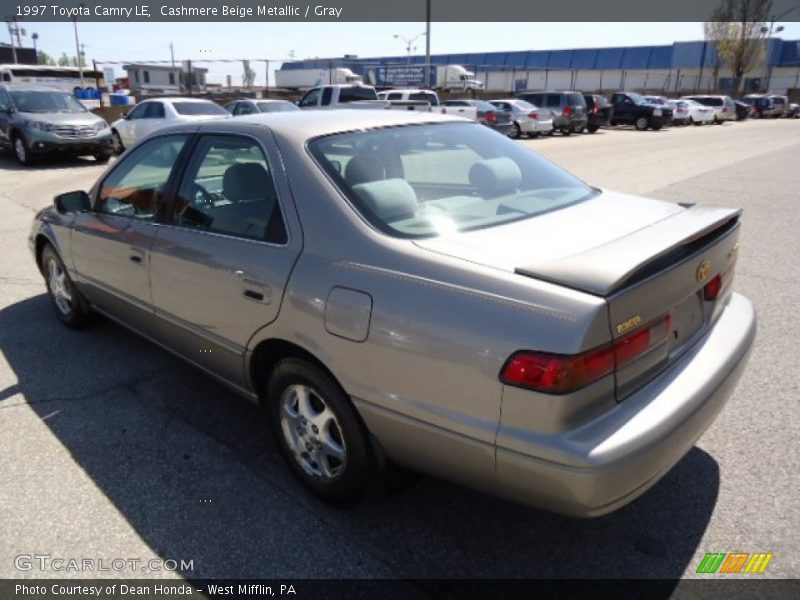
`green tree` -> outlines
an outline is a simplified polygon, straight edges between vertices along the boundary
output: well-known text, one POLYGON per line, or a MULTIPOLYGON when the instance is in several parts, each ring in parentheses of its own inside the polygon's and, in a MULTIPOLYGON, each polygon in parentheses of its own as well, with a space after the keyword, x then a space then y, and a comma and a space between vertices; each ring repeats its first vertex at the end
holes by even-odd
POLYGON ((57 62, 58 62, 58 66, 70 66, 71 62, 71 61, 67 54, 62 52, 62 53, 57 62))
POLYGON ((744 75, 761 61, 765 56, 765 39, 769 30, 766 25, 772 6, 772 0, 722 0, 721 4, 711 13, 709 21, 704 24, 704 32, 706 40, 712 43, 721 61, 732 71, 734 79, 734 95, 740 93, 744 75))
POLYGON ((51 56, 44 51, 40 50, 38 53, 38 63, 41 65, 46 65, 53 66, 57 65, 57 61, 51 56))

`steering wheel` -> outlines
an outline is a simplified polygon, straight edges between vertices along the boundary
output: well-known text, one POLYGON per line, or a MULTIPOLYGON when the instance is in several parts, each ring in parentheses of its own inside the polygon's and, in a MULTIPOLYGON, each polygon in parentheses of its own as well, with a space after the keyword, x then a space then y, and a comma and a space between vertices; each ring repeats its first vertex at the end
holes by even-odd
POLYGON ((190 196, 194 203, 205 204, 210 206, 214 206, 214 195, 201 185, 196 182, 192 182, 190 196))

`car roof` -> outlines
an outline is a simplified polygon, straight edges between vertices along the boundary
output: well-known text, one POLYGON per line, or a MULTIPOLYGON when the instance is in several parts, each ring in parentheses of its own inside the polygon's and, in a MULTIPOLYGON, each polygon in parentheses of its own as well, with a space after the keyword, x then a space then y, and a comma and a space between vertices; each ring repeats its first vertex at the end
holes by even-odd
MULTIPOLYGON (((260 113, 243 116, 228 120, 208 121, 202 127, 232 133, 254 125, 264 125, 276 134, 300 143, 316 137, 338 133, 367 130, 377 128, 432 123, 445 123, 450 122, 471 123, 475 122, 459 117, 428 112, 374 109, 370 110, 342 109, 308 110, 274 113, 260 113)), ((171 132, 183 129, 195 131, 197 126, 187 124, 170 128, 171 132)))
POLYGON ((139 103, 156 101, 169 102, 179 102, 202 103, 215 103, 208 99, 201 98, 181 97, 160 97, 156 98, 145 98, 139 103))
POLYGON ((64 93, 68 93, 60 89, 55 87, 37 84, 17 83, 5 83, 0 86, 10 91, 28 91, 51 92, 55 91, 64 93))

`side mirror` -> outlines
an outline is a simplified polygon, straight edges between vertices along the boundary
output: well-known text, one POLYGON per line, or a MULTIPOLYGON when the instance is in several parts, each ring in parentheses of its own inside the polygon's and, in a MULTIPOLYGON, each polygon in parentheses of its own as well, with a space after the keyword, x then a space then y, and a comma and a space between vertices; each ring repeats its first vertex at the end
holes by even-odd
POLYGON ((125 112, 121 113, 121 118, 125 119, 125 120, 129 119, 129 112, 127 111, 123 111, 125 112))
POLYGON ((91 201, 88 195, 85 191, 72 191, 55 196, 54 203, 57 211, 62 214, 91 211, 91 201))

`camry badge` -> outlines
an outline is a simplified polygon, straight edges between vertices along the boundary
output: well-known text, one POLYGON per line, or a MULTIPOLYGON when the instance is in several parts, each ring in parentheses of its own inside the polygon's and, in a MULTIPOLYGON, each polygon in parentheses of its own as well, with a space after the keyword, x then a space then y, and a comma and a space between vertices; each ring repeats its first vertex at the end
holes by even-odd
POLYGON ((711 268, 711 263, 707 260, 703 260, 698 266, 696 272, 696 278, 698 282, 702 282, 706 280, 710 274, 711 268))
POLYGON ((641 324, 642 320, 641 316, 637 315, 624 322, 616 325, 617 334, 619 335, 627 332, 641 324))

